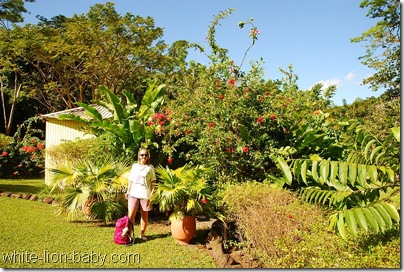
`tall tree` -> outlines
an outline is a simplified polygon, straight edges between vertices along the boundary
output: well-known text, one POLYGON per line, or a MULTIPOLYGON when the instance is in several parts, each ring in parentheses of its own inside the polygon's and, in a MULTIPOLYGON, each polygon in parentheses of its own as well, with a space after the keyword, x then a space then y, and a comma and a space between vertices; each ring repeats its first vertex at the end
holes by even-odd
POLYGON ((375 25, 358 37, 351 39, 351 41, 356 43, 361 42, 369 42, 366 46, 367 50, 365 55, 359 58, 363 64, 376 70, 376 73, 363 80, 363 84, 369 84, 374 92, 382 87, 386 89, 387 96, 391 98, 400 96, 400 1, 396 0, 363 0, 360 5, 361 8, 370 8, 366 16, 373 19, 381 18, 375 25))
POLYGON ((25 21, 23 20, 22 13, 28 12, 27 11, 24 5, 24 2, 29 2, 31 3, 36 1, 34 0, 0 0, 0 27, 7 29, 9 28, 8 22, 15 23, 17 23, 25 21))
POLYGON ((115 11, 113 3, 108 2, 104 5, 100 4, 93 5, 86 15, 75 15, 70 18, 58 18, 58 20, 45 20, 41 17, 41 22, 37 25, 16 26, 13 30, 13 37, 14 47, 19 48, 20 56, 36 70, 32 72, 37 76, 31 79, 39 83, 31 88, 30 94, 47 106, 51 111, 75 107, 76 102, 88 103, 92 100, 99 98, 98 86, 103 85, 108 86, 114 94, 121 94, 123 90, 130 90, 142 96, 147 87, 145 79, 161 73, 172 58, 167 53, 168 46, 161 40, 163 29, 155 26, 153 18, 136 16, 128 13, 122 16, 115 11))
POLYGON ((15 56, 12 52, 12 44, 8 43, 9 39, 9 34, 10 27, 9 23, 16 23, 23 22, 22 13, 28 12, 24 6, 24 2, 35 2, 35 0, 0 0, 0 37, 3 37, 0 41, 0 97, 4 126, 4 133, 9 136, 11 133, 17 103, 22 93, 22 87, 21 78, 18 72, 18 65, 15 56))

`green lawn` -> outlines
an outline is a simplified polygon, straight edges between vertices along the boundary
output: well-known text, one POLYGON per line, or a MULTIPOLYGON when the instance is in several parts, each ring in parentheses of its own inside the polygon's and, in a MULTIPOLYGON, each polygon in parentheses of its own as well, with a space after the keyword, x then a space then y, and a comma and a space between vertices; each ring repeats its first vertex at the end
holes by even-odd
MULTIPOLYGON (((0 221, 0 267, 5 268, 216 268, 214 261, 203 248, 201 244, 196 243, 188 246, 181 246, 176 243, 169 233, 169 227, 164 222, 154 221, 151 217, 147 232, 149 240, 144 242, 137 239, 133 246, 126 246, 116 245, 113 241, 114 225, 106 226, 102 224, 83 222, 68 222, 62 217, 55 215, 56 208, 51 205, 29 200, 0 197, 0 208, 1 212, 0 221)), ((0 190, 25 193, 38 193, 43 188, 40 180, 24 181, 24 185, 20 184, 15 180, 11 181, 0 180, 0 190)), ((139 219, 135 227, 135 234, 139 233, 139 219)))
POLYGON ((38 194, 45 186, 44 180, 42 179, 0 179, 0 191, 7 192, 19 193, 23 193, 38 194))

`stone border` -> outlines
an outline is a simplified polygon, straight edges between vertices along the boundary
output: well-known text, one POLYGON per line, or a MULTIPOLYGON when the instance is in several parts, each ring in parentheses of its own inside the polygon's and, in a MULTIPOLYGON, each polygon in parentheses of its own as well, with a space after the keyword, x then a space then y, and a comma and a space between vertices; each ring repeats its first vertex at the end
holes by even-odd
POLYGON ((33 201, 41 201, 42 203, 51 204, 58 204, 56 200, 54 198, 50 197, 39 198, 37 195, 28 193, 20 193, 8 192, 4 192, 0 190, 0 197, 8 197, 16 199, 23 199, 33 201))

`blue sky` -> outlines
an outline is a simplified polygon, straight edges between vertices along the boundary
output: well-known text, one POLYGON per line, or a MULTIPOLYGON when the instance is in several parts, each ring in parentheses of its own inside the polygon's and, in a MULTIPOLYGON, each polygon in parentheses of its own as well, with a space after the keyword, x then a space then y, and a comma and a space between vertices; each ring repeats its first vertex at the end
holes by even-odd
MULTIPOLYGON (((358 58, 365 54, 365 44, 350 43, 350 39, 358 36, 377 23, 366 16, 367 10, 359 7, 361 0, 209 0, 118 0, 109 2, 114 2, 116 11, 121 14, 130 13, 135 15, 154 17, 156 26, 164 28, 164 41, 169 44, 182 39, 198 43, 207 48, 206 36, 207 30, 215 15, 229 8, 236 9, 230 16, 220 22, 216 34, 217 41, 220 46, 229 50, 229 56, 239 65, 251 41, 248 36, 250 25, 240 29, 237 23, 253 18, 253 22, 260 32, 258 40, 249 52, 243 65, 243 71, 250 60, 264 59, 265 79, 278 79, 282 77, 279 68, 287 69, 290 64, 294 66, 294 73, 298 75, 299 89, 306 90, 321 81, 324 85, 337 84, 337 91, 333 99, 334 104, 341 105, 344 98, 349 105, 357 98, 377 97, 384 91, 372 92, 368 85, 360 85, 363 79, 375 72, 359 62, 358 58)), ((70 17, 74 14, 86 14, 94 4, 108 2, 100 0, 36 0, 36 3, 27 3, 26 7, 30 14, 25 14, 25 23, 36 23, 36 14, 49 18, 61 14, 70 17)), ((202 54, 191 53, 190 58, 208 65, 208 59, 202 54)))

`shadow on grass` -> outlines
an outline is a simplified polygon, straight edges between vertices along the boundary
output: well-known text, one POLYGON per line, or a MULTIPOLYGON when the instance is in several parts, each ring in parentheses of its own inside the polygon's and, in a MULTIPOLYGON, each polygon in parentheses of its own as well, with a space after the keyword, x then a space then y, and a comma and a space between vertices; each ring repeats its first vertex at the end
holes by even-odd
POLYGON ((19 193, 23 193, 38 194, 43 188, 35 186, 20 184, 22 185, 14 184, 1 184, 0 187, 0 191, 6 192, 19 193))

